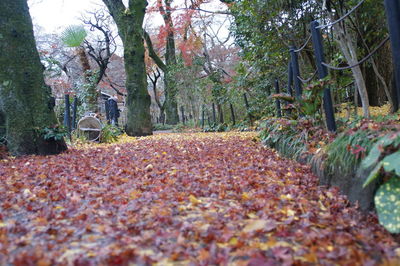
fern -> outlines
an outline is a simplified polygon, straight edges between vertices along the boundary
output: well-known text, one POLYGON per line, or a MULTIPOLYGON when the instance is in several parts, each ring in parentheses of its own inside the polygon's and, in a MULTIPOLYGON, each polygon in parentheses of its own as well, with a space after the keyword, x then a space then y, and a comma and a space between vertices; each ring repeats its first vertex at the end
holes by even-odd
POLYGON ((66 28, 61 34, 61 39, 63 43, 69 47, 79 47, 85 39, 87 35, 86 31, 83 26, 75 25, 71 25, 66 28))

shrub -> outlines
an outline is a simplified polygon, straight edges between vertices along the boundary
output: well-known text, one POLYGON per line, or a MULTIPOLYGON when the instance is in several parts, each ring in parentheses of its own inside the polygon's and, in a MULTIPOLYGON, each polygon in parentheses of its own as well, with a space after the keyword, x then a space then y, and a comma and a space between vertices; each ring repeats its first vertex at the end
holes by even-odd
POLYGON ((158 123, 153 125, 153 129, 154 131, 163 130, 171 130, 175 127, 172 125, 158 123))
POLYGON ((123 130, 120 128, 112 125, 108 125, 108 124, 104 126, 101 131, 100 140, 101 143, 111 143, 117 141, 119 136, 123 133, 123 130))
POLYGON ((228 130, 228 128, 227 124, 223 123, 224 124, 217 124, 213 123, 211 126, 207 126, 202 130, 205 132, 224 132, 228 130))
POLYGON ((319 149, 325 146, 325 145, 333 140, 334 134, 328 132, 321 126, 312 119, 291 120, 283 118, 275 119, 265 120, 263 127, 266 128, 261 132, 260 137, 264 144, 276 149, 287 157, 298 159, 302 156, 307 156, 314 153, 319 149))
POLYGON ((362 120, 352 122, 348 125, 349 129, 340 134, 332 143, 327 146, 326 151, 327 156, 325 164, 329 173, 334 173, 338 171, 344 174, 348 174, 358 168, 362 160, 368 153, 379 138, 384 135, 393 130, 397 130, 392 121, 377 122, 367 119, 360 119, 362 120))
POLYGON ((54 125, 55 126, 45 128, 41 131, 42 135, 45 140, 49 140, 53 139, 57 141, 61 140, 69 134, 64 126, 54 125))

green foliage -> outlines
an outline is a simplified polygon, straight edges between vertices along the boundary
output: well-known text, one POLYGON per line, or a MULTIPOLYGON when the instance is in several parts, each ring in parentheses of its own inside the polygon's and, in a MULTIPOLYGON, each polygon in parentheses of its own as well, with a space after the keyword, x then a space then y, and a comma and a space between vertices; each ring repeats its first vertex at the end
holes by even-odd
POLYGON ((71 25, 66 28, 61 34, 61 39, 64 44, 70 47, 76 47, 80 46, 86 37, 87 35, 86 31, 83 26, 75 25, 71 25))
POLYGON ((52 127, 46 127, 41 131, 42 135, 45 140, 52 140, 52 139, 57 141, 61 140, 68 135, 67 129, 63 126, 56 125, 52 127))
POLYGON ((266 121, 265 128, 266 129, 261 132, 260 137, 263 143, 268 146, 277 149, 281 152, 283 156, 291 158, 299 158, 300 155, 306 151, 306 145, 307 133, 306 131, 298 132, 296 126, 299 122, 295 120, 279 119, 273 119, 266 121))
MULTIPOLYGON (((378 215, 379 221, 389 232, 394 233, 400 233, 400 179, 397 175, 397 177, 393 177, 386 183, 379 187, 374 199, 376 208, 378 215)), ((400 160, 400 157, 396 158, 400 160)))
POLYGON ((171 130, 175 127, 173 125, 163 124, 159 123, 154 125, 153 124, 153 129, 154 131, 165 130, 171 130))
POLYGON ((297 107, 298 111, 301 115, 310 116, 314 118, 316 118, 317 114, 318 114, 322 104, 322 99, 324 91, 324 86, 326 86, 326 82, 325 82, 321 80, 314 83, 306 87, 303 91, 302 97, 301 98, 298 102, 297 107))
POLYGON ((5 145, 6 143, 6 122, 4 114, 1 111, 0 114, 0 145, 5 145))
POLYGON ((220 124, 218 124, 214 123, 210 126, 205 127, 203 131, 206 132, 224 132, 228 130, 228 127, 226 123, 220 124))
POLYGON ((346 132, 339 135, 332 143, 327 146, 326 151, 327 157, 325 162, 326 168, 329 174, 340 172, 344 174, 344 175, 352 173, 356 170, 367 151, 369 151, 374 141, 371 137, 370 131, 363 130, 359 130, 350 135, 346 132))
POLYGON ((79 84, 75 89, 77 98, 78 97, 79 102, 77 111, 78 113, 78 117, 82 117, 85 113, 89 112, 93 112, 93 110, 96 110, 96 106, 95 106, 91 103, 91 99, 96 99, 97 97, 97 92, 95 88, 96 88, 97 84, 96 82, 98 77, 98 71, 87 71, 86 76, 88 77, 86 82, 79 84))
MULTIPOLYGON (((272 0, 238 0, 230 6, 230 10, 235 19, 230 29, 235 35, 236 44, 241 47, 242 67, 238 70, 237 87, 256 91, 263 87, 270 91, 274 90, 271 82, 275 79, 282 81, 287 81, 287 68, 290 56, 288 50, 289 45, 296 45, 297 48, 305 43, 310 33, 309 25, 311 21, 316 20, 326 24, 325 10, 321 10, 321 1, 310 1, 296 0, 292 1, 272 0)), ((357 16, 351 15, 352 22, 345 25, 349 35, 356 36, 360 35, 357 50, 361 58, 370 52, 364 47, 374 47, 387 33, 385 22, 384 9, 381 1, 371 0, 366 2, 357 10, 357 16), (361 44, 365 40, 365 45, 361 44)), ((329 79, 333 88, 335 104, 354 98, 354 89, 349 88, 354 78, 351 71, 333 72, 329 79)), ((334 40, 336 34, 323 34, 324 45, 326 45, 325 56, 331 64, 339 66, 346 61, 340 48, 334 40)), ((305 77, 310 77, 314 71, 313 61, 309 56, 309 52, 305 52, 313 46, 309 42, 299 56, 300 73, 305 77)), ((299 105, 302 114, 321 117, 319 110, 322 102, 318 101, 306 101, 299 105)), ((332 13, 341 16, 345 10, 355 5, 355 1, 341 1, 341 5, 331 4, 332 13)), ((390 53, 382 51, 374 58, 379 66, 386 67, 389 62, 387 62, 390 53)), ((388 75, 383 75, 387 83, 389 83, 388 75)), ((281 85, 281 91, 285 93, 285 88, 281 85)), ((371 65, 366 65, 367 69, 371 69, 371 65)), ((268 116, 274 116, 274 110, 268 116)))
POLYGON ((180 123, 176 124, 173 128, 173 132, 183 132, 186 127, 183 123, 180 123))
POLYGON ((185 124, 181 122, 173 126, 172 131, 175 132, 183 132, 188 129, 194 128, 195 126, 194 122, 190 120, 186 122, 185 123, 185 124))
MULTIPOLYGON (((393 131, 397 131, 398 129, 392 121, 378 122, 366 119, 361 119, 350 122, 346 125, 347 129, 334 140, 331 144, 327 146, 326 152, 327 156, 326 163, 329 173, 333 173, 339 171, 345 174, 349 174, 357 169, 361 162, 367 154, 369 154, 375 144, 380 139, 387 134, 393 131)), ((378 143, 371 155, 363 164, 365 168, 373 167, 373 159, 377 155, 376 153, 382 143, 378 143)), ((389 139, 383 138, 383 143, 388 143, 389 139)))
POLYGON ((380 176, 384 183, 378 190, 374 199, 380 223, 391 233, 400 233, 400 227, 399 209, 400 195, 400 134, 396 125, 391 121, 387 121, 378 123, 364 118, 363 120, 354 122, 349 130, 343 133, 330 144, 326 150, 327 157, 325 163, 329 173, 339 172, 345 175, 355 171, 360 166, 365 170, 373 168, 363 185, 365 187, 380 176), (364 158, 367 153, 369 155, 364 158))
POLYGON ((320 119, 321 117, 320 111, 322 104, 322 100, 324 91, 324 87, 327 82, 323 80, 319 80, 311 84, 303 89, 303 93, 301 98, 296 101, 295 98, 286 93, 275 94, 271 95, 271 98, 281 100, 281 104, 283 104, 283 109, 290 110, 292 111, 284 113, 293 120, 300 116, 305 117, 310 117, 315 120, 320 119), (285 102, 287 104, 285 107, 285 102))
POLYGON ((228 127, 227 130, 228 131, 234 129, 242 132, 251 130, 249 123, 247 120, 244 120, 237 123, 233 126, 228 127))
POLYGON ((365 187, 378 177, 382 168, 385 172, 389 173, 394 172, 392 173, 400 177, 400 133, 393 133, 380 138, 377 142, 372 148, 370 152, 367 157, 363 160, 362 165, 363 168, 369 168, 375 166, 365 182, 363 186, 365 187))
POLYGON ((261 126, 266 128, 261 132, 260 137, 263 143, 268 146, 276 149, 286 157, 298 159, 302 156, 306 156, 311 152, 322 147, 327 143, 331 142, 334 135, 326 131, 323 127, 318 125, 315 120, 309 119, 291 120, 283 118, 278 119, 270 119, 264 122, 264 125, 261 126))
POLYGON ((119 136, 123 133, 122 129, 118 127, 112 125, 108 125, 108 124, 104 126, 101 131, 100 140, 101 143, 111 143, 117 141, 119 136))

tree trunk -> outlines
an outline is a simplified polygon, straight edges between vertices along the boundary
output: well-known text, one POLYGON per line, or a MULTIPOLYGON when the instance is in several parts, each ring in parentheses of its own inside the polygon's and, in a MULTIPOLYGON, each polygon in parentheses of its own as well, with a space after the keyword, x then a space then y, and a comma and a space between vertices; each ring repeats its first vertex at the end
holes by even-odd
MULTIPOLYGON (((339 23, 334 26, 334 30, 337 37, 339 46, 343 53, 349 65, 353 65, 358 63, 357 54, 355 47, 352 41, 352 37, 343 27, 340 23, 339 23)), ((352 68, 351 70, 356 83, 361 100, 363 111, 364 117, 370 117, 369 106, 369 102, 368 95, 366 87, 365 82, 360 66, 359 65, 352 68)))
POLYGON ((174 75, 175 71, 171 71, 177 64, 175 50, 175 43, 171 10, 171 4, 172 0, 165 0, 165 9, 160 7, 161 14, 163 15, 164 22, 167 28, 168 32, 166 39, 166 48, 165 59, 167 70, 164 77, 165 81, 165 96, 166 123, 172 125, 179 123, 178 106, 176 96, 177 92, 174 75))
POLYGON ((179 123, 178 104, 177 105, 176 94, 176 90, 175 85, 171 76, 170 77, 170 72, 166 72, 164 78, 165 104, 166 122, 166 124, 173 125, 179 123))
POLYGON ((219 123, 224 124, 224 118, 223 113, 222 104, 217 104, 217 109, 218 113, 219 123))
POLYGON ((115 22, 116 22, 118 30, 124 46, 124 56, 126 76, 127 100, 128 115, 127 118, 126 133, 131 136, 152 135, 152 127, 150 111, 151 99, 147 89, 147 78, 144 59, 144 47, 142 35, 142 27, 147 1, 139 0, 129 0, 129 6, 125 7, 122 0, 103 0, 115 22))
POLYGON ((43 76, 43 67, 40 61, 35 42, 33 32, 33 28, 28 6, 26 0, 2 0, 0 3, 0 66, 0 110, 5 116, 5 124, 7 144, 9 150, 13 155, 40 154, 55 154, 67 149, 64 140, 44 139, 44 129, 55 128, 57 122, 51 101, 51 89, 45 84, 43 76))
POLYGON ((373 59, 370 59, 371 66, 367 65, 362 67, 365 79, 368 95, 370 102, 370 106, 382 106, 387 101, 385 100, 389 101, 390 106, 393 106, 393 101, 391 97, 389 89, 383 77, 380 73, 373 59))

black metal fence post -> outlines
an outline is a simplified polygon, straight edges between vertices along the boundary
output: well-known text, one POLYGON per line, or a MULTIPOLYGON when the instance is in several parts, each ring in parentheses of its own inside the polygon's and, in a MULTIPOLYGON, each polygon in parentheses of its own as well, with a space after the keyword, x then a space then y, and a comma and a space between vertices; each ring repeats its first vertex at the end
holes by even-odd
POLYGON ((69 94, 65 94, 65 106, 64 121, 64 125, 66 126, 69 138, 71 139, 71 124, 70 107, 70 101, 69 94))
POLYGON ((235 125, 236 123, 235 115, 234 111, 234 107, 233 107, 232 103, 228 104, 230 105, 230 109, 231 115, 232 125, 235 125))
POLYGON ((105 105, 105 110, 107 123, 109 124, 111 123, 110 114, 110 110, 109 101, 107 100, 106 99, 104 103, 105 105))
MULTIPOLYGON (((317 28, 319 24, 317 21, 312 21, 311 24, 312 43, 316 60, 316 64, 319 78, 322 79, 328 75, 327 68, 321 63, 325 61, 324 60, 323 46, 322 41, 322 37, 319 29, 317 28)), ((336 126, 332 101, 329 87, 324 87, 323 104, 325 113, 328 130, 333 132, 336 131, 336 126)))
POLYGON ((202 118, 201 125, 204 130, 205 124, 205 107, 203 103, 202 108, 202 118))
POLYGON ((182 105, 180 109, 181 109, 181 111, 182 123, 185 124, 185 117, 184 112, 184 108, 182 105))
POLYGON ((215 103, 212 103, 212 113, 213 123, 216 124, 216 116, 215 103))
POLYGON ((246 109, 249 111, 250 107, 247 97, 246 93, 243 93, 243 96, 246 109))
POLYGON ((394 68, 395 86, 394 93, 396 97, 395 98, 396 103, 394 107, 396 112, 399 108, 400 102, 400 5, 399 0, 384 0, 385 7, 387 18, 387 22, 389 30, 393 62, 394 68))
POLYGON ((292 95, 293 97, 293 91, 292 87, 293 83, 293 70, 291 61, 290 59, 288 66, 288 79, 287 90, 291 97, 292 95))
POLYGON ((77 96, 74 96, 73 106, 72 115, 72 128, 75 129, 76 129, 77 124, 76 126, 77 110, 78 100, 77 96))
POLYGON ((219 122, 220 124, 224 124, 224 119, 223 108, 222 104, 218 104, 217 107, 219 122))
POLYGON ((290 48, 291 62, 293 77, 295 93, 295 97, 298 99, 299 98, 301 98, 302 92, 302 87, 300 79, 298 78, 300 75, 297 52, 295 52, 296 48, 295 46, 291 46, 290 48))
POLYGON ((249 102, 248 101, 247 94, 245 93, 243 93, 243 96, 244 100, 248 115, 248 117, 250 121, 251 127, 253 124, 253 117, 251 113, 250 106, 249 102))
MULTIPOLYGON (((276 99, 277 116, 278 117, 282 117, 281 107, 280 100, 278 99, 276 99)), ((280 92, 278 79, 275 79, 275 90, 276 94, 279 94, 280 92)))

